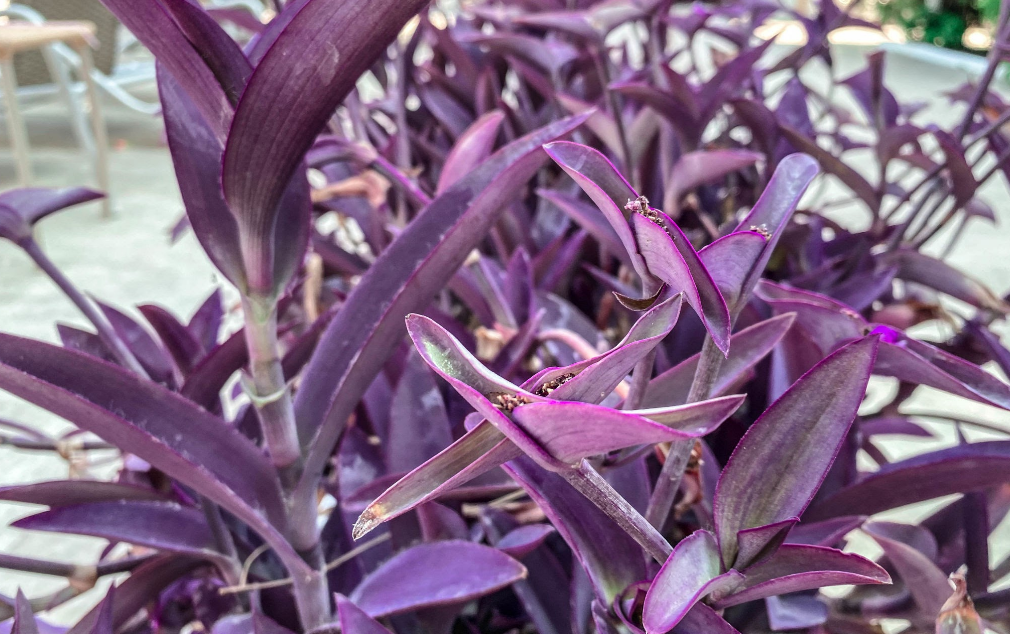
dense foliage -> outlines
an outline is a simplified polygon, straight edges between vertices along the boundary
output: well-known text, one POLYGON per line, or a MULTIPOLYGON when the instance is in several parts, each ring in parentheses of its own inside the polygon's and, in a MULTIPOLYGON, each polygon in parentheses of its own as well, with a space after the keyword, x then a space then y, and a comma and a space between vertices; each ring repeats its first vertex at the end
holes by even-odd
MULTIPOLYGON (((144 322, 78 292, 32 239, 32 226, 47 215, 100 195, 88 190, 18 190, 0 194, 0 235, 22 246, 87 315, 94 332, 59 325, 63 347, 0 334, 0 388, 62 416, 90 435, 72 438, 77 451, 117 447, 125 456, 116 481, 74 480, 2 488, 0 498, 49 508, 15 522, 19 528, 96 536, 133 547, 108 551, 93 567, 65 564, 34 556, 0 555, 0 567, 67 577, 65 589, 51 596, 0 600, 0 617, 18 634, 35 632, 34 613, 71 600, 108 574, 129 573, 71 632, 452 632, 713 634, 779 631, 873 634, 888 617, 908 632, 977 632, 1010 627, 1010 593, 992 587, 1010 572, 1010 560, 990 564, 988 536, 1010 511, 1010 439, 970 443, 959 430, 972 422, 932 416, 959 431, 960 444, 892 462, 880 438, 931 436, 904 404, 922 386, 1010 410, 1010 385, 979 366, 990 362, 1010 373, 1010 354, 991 329, 1009 312, 1006 300, 932 255, 957 240, 966 223, 995 221, 975 192, 989 178, 1006 178, 1010 108, 988 88, 1001 55, 995 48, 985 78, 949 96, 965 116, 954 130, 935 127, 887 90, 880 53, 826 94, 806 81, 831 69, 828 32, 859 21, 825 1, 814 18, 799 16, 810 38, 803 47, 783 51, 752 35, 777 9, 763 0, 747 0, 710 8, 652 0, 521 0, 474 5, 448 14, 422 0, 292 0, 266 25, 237 10, 206 11, 188 0, 104 0, 157 58, 166 130, 189 225, 217 268, 241 295, 243 327, 227 332, 218 291, 187 322, 154 305, 138 306, 144 322), (881 521, 874 514, 953 495, 921 522, 881 521), (907 328, 942 321, 953 335, 939 342, 912 337, 907 328), (880 545, 872 559, 842 549, 857 530, 880 545), (847 112, 828 96, 845 90, 859 109, 847 112), (227 34, 237 27, 253 31, 243 48, 227 34), (871 374, 883 389, 863 404, 871 374)), ((25 421, 4 422, 5 444, 62 451, 68 440, 41 436, 25 421)), ((997 41, 1009 43, 1005 9, 997 41)))

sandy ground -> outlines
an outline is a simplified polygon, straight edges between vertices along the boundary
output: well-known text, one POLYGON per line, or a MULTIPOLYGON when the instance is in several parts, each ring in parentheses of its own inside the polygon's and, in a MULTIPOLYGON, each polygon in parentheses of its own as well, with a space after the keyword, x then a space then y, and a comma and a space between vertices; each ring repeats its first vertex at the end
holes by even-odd
MULTIPOLYGON (((41 225, 45 248, 52 258, 76 284, 98 298, 124 308, 144 303, 157 303, 186 318, 220 281, 191 235, 170 246, 167 233, 182 209, 159 119, 141 115, 111 103, 107 107, 110 134, 115 146, 111 159, 114 218, 101 220, 97 205, 88 205, 51 217, 41 225)), ((0 331, 56 342, 55 322, 86 325, 75 309, 33 264, 9 243, 0 243, 0 331)), ((27 111, 37 184, 61 186, 93 183, 88 158, 77 149, 60 105, 48 105, 27 111)), ((1010 260, 1005 256, 1010 239, 1010 198, 1004 184, 986 186, 983 194, 1001 220, 996 227, 974 223, 949 261, 974 275, 1001 294, 1010 289, 1010 260)), ((948 125, 960 116, 938 95, 966 81, 963 72, 939 68, 892 55, 887 68, 887 83, 902 100, 925 100, 931 103, 922 118, 948 125)), ((6 527, 8 523, 33 511, 27 506, 0 503, 0 551, 83 563, 92 562, 105 543, 101 540, 31 533, 6 527)), ((68 463, 47 454, 27 453, 0 447, 0 486, 67 477, 68 463)), ((0 392, 0 417, 30 424, 50 434, 71 429, 66 422, 0 392)), ((1010 414, 932 392, 918 397, 920 407, 959 412, 1010 424, 1010 414)), ((65 581, 0 570, 0 594, 12 595, 20 585, 30 597, 56 591, 65 581)), ((52 620, 66 623, 101 598, 102 593, 92 592, 49 614, 52 620)), ((843 77, 859 66, 864 49, 838 47, 836 55, 843 77)), ((886 451, 895 458, 922 450, 923 440, 888 444, 886 451)), ((7 150, 0 154, 0 183, 6 188, 13 180, 13 163, 7 150)), ((1005 526, 993 541, 994 561, 1005 554, 1009 542, 1005 526)), ((935 427, 942 443, 954 441, 948 427, 935 427)), ((923 505, 902 517, 920 517, 927 509, 923 505)), ((863 218, 846 216, 844 221, 859 223, 863 218)), ((882 381, 874 389, 890 389, 882 381)))

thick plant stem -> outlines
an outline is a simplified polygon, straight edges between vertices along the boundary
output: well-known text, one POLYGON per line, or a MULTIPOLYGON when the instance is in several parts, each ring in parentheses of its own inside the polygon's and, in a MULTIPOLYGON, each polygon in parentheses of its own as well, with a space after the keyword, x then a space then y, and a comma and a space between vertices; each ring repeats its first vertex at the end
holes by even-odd
POLYGON ((67 296, 94 326, 99 337, 119 362, 139 376, 145 378, 149 378, 147 373, 113 328, 102 312, 95 306, 93 302, 83 295, 43 252, 36 241, 30 238, 19 243, 22 248, 67 296))
MULTIPOLYGON (((696 441, 692 439, 672 442, 669 451, 647 508, 646 518, 656 529, 661 529, 671 510, 692 450, 696 441)), ((710 336, 706 336, 692 385, 687 399, 688 403, 698 402, 707 398, 716 379, 724 357, 710 336)))
POLYGON ((672 551, 672 547, 661 534, 596 471, 584 460, 578 468, 562 473, 568 482, 592 502, 642 546, 645 551, 662 564, 672 551))
POLYGON ((299 618, 304 631, 308 632, 321 627, 330 621, 331 616, 329 591, 325 571, 320 569, 307 575, 299 574, 292 574, 294 595, 299 614, 299 618))
POLYGON ((285 488, 297 481, 297 471, 300 466, 301 458, 291 394, 284 378, 279 355, 277 336, 277 307, 275 298, 248 296, 243 298, 243 306, 246 316, 244 329, 249 356, 250 377, 246 389, 258 413, 271 459, 278 471, 285 488))

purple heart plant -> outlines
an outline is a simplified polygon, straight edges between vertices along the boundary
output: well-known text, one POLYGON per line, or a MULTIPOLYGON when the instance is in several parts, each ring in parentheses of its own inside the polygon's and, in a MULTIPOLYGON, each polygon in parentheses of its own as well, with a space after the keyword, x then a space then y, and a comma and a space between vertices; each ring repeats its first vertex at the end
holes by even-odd
POLYGON ((80 430, 62 439, 39 434, 29 421, 0 421, 2 444, 33 451, 119 451, 122 465, 112 481, 83 478, 0 488, 0 499, 47 507, 14 523, 17 528, 105 538, 111 546, 92 566, 0 553, 0 567, 66 578, 63 588, 48 596, 0 598, 0 630, 13 632, 282 634, 286 632, 623 634, 880 633, 884 618, 906 633, 971 634, 1010 628, 1010 560, 990 556, 993 531, 1010 513, 1010 428, 908 408, 919 386, 1010 410, 1010 386, 982 363, 1010 373, 1010 354, 995 333, 1010 309, 1005 299, 933 255, 951 249, 967 224, 996 220, 977 192, 987 180, 1010 176, 1010 107, 988 87, 1010 40, 1006 2, 985 76, 948 96, 965 111, 954 130, 935 126, 886 88, 883 53, 831 88, 854 97, 852 112, 805 83, 807 75, 834 76, 828 33, 863 21, 823 0, 813 16, 792 14, 808 32, 807 44, 787 51, 753 35, 781 7, 763 0, 687 6, 666 0, 491 0, 450 11, 424 0, 288 0, 263 17, 236 8, 207 10, 193 0, 102 0, 154 55, 169 146, 191 231, 241 300, 241 319, 227 320, 218 290, 186 321, 155 305, 138 306, 142 321, 82 293, 47 259, 31 228, 46 215, 101 195, 89 190, 16 190, 0 194, 0 235, 23 248, 92 322, 93 331, 58 325, 62 347, 0 333, 0 388, 73 422, 80 430), (120 581, 68 630, 35 615, 74 599, 111 574, 120 581), (938 425, 954 428, 959 442, 894 461, 880 437, 927 438, 938 425), (926 342, 905 330, 942 320, 950 337, 926 342), (804 195, 812 182, 828 180, 839 196, 804 195), (936 499, 925 518, 895 510, 936 499), (998 439, 975 442, 961 430, 984 427, 998 439))

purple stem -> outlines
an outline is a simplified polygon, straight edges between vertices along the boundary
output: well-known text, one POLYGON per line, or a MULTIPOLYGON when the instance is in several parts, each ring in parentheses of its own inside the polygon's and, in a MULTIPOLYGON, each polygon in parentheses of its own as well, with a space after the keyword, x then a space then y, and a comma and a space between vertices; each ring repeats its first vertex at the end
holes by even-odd
MULTIPOLYGON (((661 529, 670 513, 685 470, 696 442, 693 438, 671 442, 669 451, 650 499, 645 516, 652 525, 661 529)), ((717 378, 724 356, 715 344, 711 336, 706 336, 694 378, 687 399, 688 403, 699 402, 707 398, 717 378)))
POLYGON ((44 253, 34 239, 29 238, 18 243, 33 260, 68 297, 94 326, 99 337, 109 350, 122 365, 141 377, 149 378, 146 372, 126 345, 116 333, 110 323, 88 298, 84 296, 44 253))
POLYGON ((561 473, 570 484, 592 502, 634 539, 648 553, 659 562, 663 563, 672 551, 672 547, 653 525, 617 492, 610 485, 599 473, 583 460, 578 467, 561 473))

